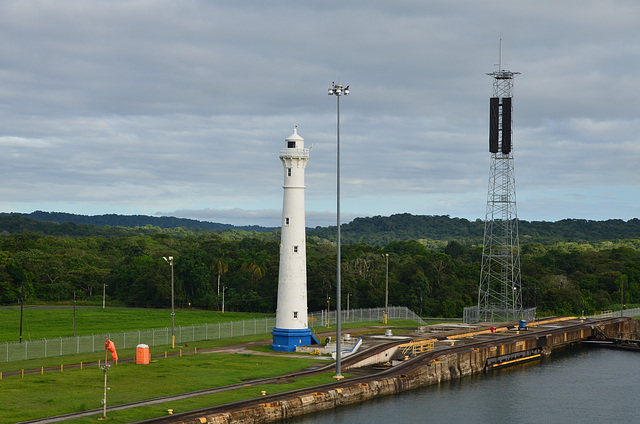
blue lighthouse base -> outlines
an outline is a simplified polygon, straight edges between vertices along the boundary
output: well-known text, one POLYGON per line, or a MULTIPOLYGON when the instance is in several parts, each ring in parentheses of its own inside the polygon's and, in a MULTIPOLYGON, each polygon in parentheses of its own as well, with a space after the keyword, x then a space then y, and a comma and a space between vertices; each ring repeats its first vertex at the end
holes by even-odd
POLYGON ((295 351, 297 346, 304 346, 314 344, 320 344, 309 328, 303 329, 286 329, 274 328, 272 332, 273 342, 270 346, 272 350, 276 351, 289 352, 295 351))

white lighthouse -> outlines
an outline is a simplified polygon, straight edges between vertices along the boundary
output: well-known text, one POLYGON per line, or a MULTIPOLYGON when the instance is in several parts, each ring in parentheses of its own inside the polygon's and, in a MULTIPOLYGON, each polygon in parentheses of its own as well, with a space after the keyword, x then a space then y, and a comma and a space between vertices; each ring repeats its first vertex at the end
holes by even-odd
POLYGON ((297 134, 297 127, 294 127, 294 133, 285 140, 286 148, 280 149, 280 156, 284 169, 282 223, 276 321, 276 326, 272 332, 273 338, 272 349, 278 351, 295 351, 296 347, 318 343, 308 327, 307 298, 306 249, 304 179, 306 165, 309 159, 309 149, 304 147, 304 139, 297 134))

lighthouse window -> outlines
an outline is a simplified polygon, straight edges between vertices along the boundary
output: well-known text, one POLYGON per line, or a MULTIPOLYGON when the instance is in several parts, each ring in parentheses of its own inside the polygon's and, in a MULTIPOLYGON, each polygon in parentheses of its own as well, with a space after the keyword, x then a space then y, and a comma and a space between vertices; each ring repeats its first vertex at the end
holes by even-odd
POLYGON ((290 168, 288 168, 287 173, 288 176, 291 176, 292 174, 292 169, 290 168))
POLYGON ((298 318, 298 313, 299 312, 295 311, 293 313, 293 318, 296 319, 298 318))
POLYGON ((295 141, 288 141, 288 148, 293 148, 297 147, 295 145, 295 141))
POLYGON ((298 246, 293 246, 293 251, 294 253, 298 253, 298 246))
POLYGON ((290 223, 290 219, 289 217, 285 217, 285 225, 287 225, 287 227, 290 223))

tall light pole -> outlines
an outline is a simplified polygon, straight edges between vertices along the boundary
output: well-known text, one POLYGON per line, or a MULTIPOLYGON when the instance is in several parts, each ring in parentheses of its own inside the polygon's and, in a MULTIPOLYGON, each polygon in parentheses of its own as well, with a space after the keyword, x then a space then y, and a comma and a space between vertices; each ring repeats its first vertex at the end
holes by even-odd
POLYGON ((106 289, 106 283, 103 282, 103 294, 102 305, 102 309, 105 309, 105 305, 106 289))
POLYGON ((388 320, 388 266, 389 254, 387 253, 385 254, 386 260, 386 275, 385 296, 385 312, 384 323, 387 324, 388 320))
POLYGON ((225 297, 226 285, 223 289, 222 294, 223 292, 222 301, 222 311, 221 311, 224 315, 225 309, 225 297))
POLYGON ((175 314, 174 309, 174 269, 173 256, 172 256, 162 258, 170 265, 171 271, 171 328, 172 348, 175 348, 175 343, 174 318, 175 314))
POLYGON ((327 295, 327 327, 331 326, 330 325, 329 313, 330 309, 330 296, 327 295))
POLYGON ((328 95, 335 95, 337 99, 337 271, 336 278, 337 282, 336 293, 336 358, 336 375, 333 377, 339 380, 343 378, 341 371, 341 256, 340 211, 340 97, 343 95, 350 95, 349 86, 344 87, 340 84, 334 82, 328 90, 328 95))

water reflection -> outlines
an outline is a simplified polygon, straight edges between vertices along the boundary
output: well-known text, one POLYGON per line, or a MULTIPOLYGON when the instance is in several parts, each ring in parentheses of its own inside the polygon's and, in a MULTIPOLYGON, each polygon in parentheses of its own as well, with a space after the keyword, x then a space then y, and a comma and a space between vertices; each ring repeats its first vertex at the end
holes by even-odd
POLYGON ((423 388, 416 390, 298 418, 285 420, 286 424, 371 423, 510 423, 588 423, 637 422, 640 418, 640 404, 637 399, 640 388, 640 354, 636 352, 619 351, 597 348, 582 348, 556 352, 549 358, 423 388))

